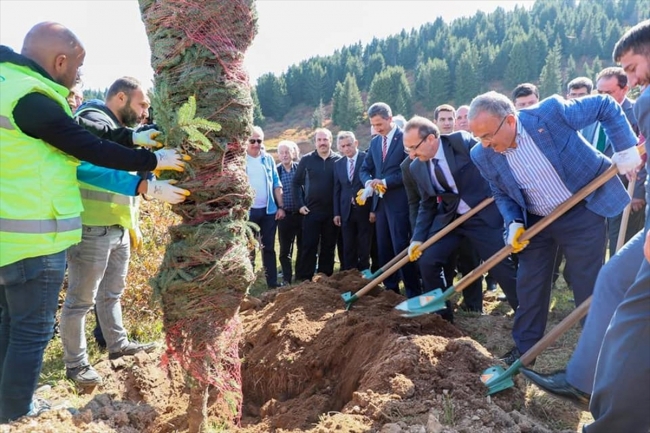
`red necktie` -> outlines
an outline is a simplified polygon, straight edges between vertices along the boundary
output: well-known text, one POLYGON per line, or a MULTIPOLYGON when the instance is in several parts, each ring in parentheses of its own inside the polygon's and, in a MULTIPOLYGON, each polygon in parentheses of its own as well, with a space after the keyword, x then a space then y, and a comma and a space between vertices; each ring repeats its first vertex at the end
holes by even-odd
POLYGON ((354 174, 354 159, 349 158, 349 178, 350 182, 352 182, 354 174))
POLYGON ((382 162, 385 161, 386 158, 388 145, 387 140, 387 136, 383 136, 382 156, 382 162))

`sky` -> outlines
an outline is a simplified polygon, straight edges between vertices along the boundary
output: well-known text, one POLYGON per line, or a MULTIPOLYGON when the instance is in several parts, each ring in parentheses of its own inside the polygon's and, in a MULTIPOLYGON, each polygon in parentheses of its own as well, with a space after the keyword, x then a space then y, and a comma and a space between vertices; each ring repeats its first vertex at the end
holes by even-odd
MULTIPOLYGON (((246 54, 245 63, 252 81, 269 72, 280 74, 291 65, 314 56, 332 54, 336 49, 359 42, 366 45, 375 37, 382 38, 432 22, 440 16, 448 23, 461 16, 471 16, 479 9, 488 13, 500 6, 509 11, 518 5, 528 8, 535 2, 528 0, 453 0, 257 0, 258 22, 258 34, 246 54)), ((0 0, 0 43, 20 52, 24 36, 34 24, 44 21, 59 22, 72 30, 84 44, 87 53, 82 71, 85 88, 104 89, 121 76, 129 75, 139 79, 147 87, 152 87, 153 73, 149 63, 150 50, 136 0, 0 0)))

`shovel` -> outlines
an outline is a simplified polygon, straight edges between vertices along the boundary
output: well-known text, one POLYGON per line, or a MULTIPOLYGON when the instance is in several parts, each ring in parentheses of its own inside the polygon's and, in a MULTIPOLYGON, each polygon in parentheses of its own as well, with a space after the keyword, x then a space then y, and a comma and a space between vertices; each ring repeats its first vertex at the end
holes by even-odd
MULTIPOLYGON (((435 312, 445 308, 445 302, 455 293, 459 293, 473 282, 508 256, 514 248, 510 245, 506 245, 500 250, 456 283, 443 292, 442 289, 436 289, 398 304, 395 308, 403 312, 406 317, 413 317, 424 314, 435 312)), ((520 241, 526 241, 538 234, 567 211, 617 174, 617 167, 613 164, 611 167, 559 206, 548 215, 539 221, 521 235, 520 241)))
MULTIPOLYGON (((547 334, 525 353, 506 370, 499 366, 494 366, 487 369, 481 374, 481 380, 488 388, 488 396, 514 386, 512 377, 518 373, 521 367, 525 367, 542 352, 552 344, 577 322, 583 318, 587 313, 591 304, 592 296, 586 299, 586 300, 559 323, 547 334)), ((627 205, 623 212, 616 250, 617 251, 623 246, 629 218, 631 210, 631 203, 627 205)), ((632 198, 634 189, 634 178, 629 183, 627 191, 631 199, 632 198)))
POLYGON ((485 370, 482 374, 480 379, 488 388, 487 395, 491 395, 514 386, 512 377, 518 373, 521 367, 525 367, 540 354, 587 314, 592 300, 592 296, 590 296, 559 323, 554 327, 540 340, 508 368, 505 370, 500 366, 493 366, 485 370))
MULTIPOLYGON (((408 247, 405 249, 392 259, 373 273, 370 269, 365 269, 361 271, 362 276, 366 279, 374 279, 376 278, 398 262, 404 257, 405 257, 408 251, 408 247)), ((351 296, 348 292, 347 294, 351 296)))
MULTIPOLYGON (((387 264, 394 262, 391 266, 381 273, 365 286, 354 294, 350 292, 343 293, 341 296, 346 305, 346 310, 350 309, 351 305, 361 297, 365 295, 387 278, 398 270, 403 266, 410 261, 406 253, 408 249, 405 250, 387 264)), ((421 245, 419 249, 422 251, 442 238, 473 216, 495 201, 494 197, 488 197, 464 214, 461 215, 435 234, 421 245)))

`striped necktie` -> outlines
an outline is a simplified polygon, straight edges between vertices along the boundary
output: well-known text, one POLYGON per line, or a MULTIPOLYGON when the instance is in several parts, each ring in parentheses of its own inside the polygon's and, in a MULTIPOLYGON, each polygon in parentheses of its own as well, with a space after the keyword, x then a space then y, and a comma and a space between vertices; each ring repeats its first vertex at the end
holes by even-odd
POLYGON ((381 136, 383 137, 382 156, 382 162, 385 161, 388 149, 387 136, 381 136))

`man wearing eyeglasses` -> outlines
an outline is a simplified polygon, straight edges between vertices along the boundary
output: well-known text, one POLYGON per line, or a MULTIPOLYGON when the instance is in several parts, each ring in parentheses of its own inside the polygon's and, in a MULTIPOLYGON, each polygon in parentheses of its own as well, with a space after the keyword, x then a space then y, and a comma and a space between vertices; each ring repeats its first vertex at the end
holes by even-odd
POLYGON ((471 130, 481 143, 470 151, 472 159, 491 186, 496 202, 505 222, 507 242, 519 256, 517 295, 520 303, 514 318, 513 335, 516 346, 501 359, 511 365, 543 336, 547 320, 556 243, 563 250, 566 258, 566 273, 571 281, 576 306, 591 295, 597 275, 603 263, 606 239, 605 218, 614 216, 621 212, 630 200, 618 177, 610 180, 528 242, 520 242, 519 238, 526 228, 532 226, 611 166, 609 159, 592 147, 578 131, 599 120, 616 149, 612 157, 622 175, 634 173, 641 162, 636 146, 638 139, 626 119, 623 111, 612 97, 600 95, 587 96, 568 101, 557 96, 549 97, 533 107, 517 112, 512 102, 504 95, 492 91, 475 97, 470 106, 469 118, 471 130))
MULTIPOLYGON (((415 116, 406 124, 403 137, 404 149, 413 160, 410 166, 410 172, 420 191, 421 199, 413 235, 408 251, 410 261, 418 260, 425 291, 429 291, 438 288, 445 289, 453 284, 452 277, 445 277, 443 270, 447 266, 463 240, 467 238, 482 260, 487 260, 504 246, 502 235, 503 220, 495 204, 491 204, 424 251, 419 250, 423 242, 457 218, 479 204, 491 195, 490 188, 470 159, 470 150, 476 143, 469 133, 463 131, 441 136, 437 126, 426 118, 415 116)), ((517 309, 516 286, 516 270, 513 261, 508 257, 492 269, 492 273, 502 288, 512 308, 517 309)), ((479 290, 478 308, 481 308, 481 291, 479 290)))
MULTIPOLYGON (((249 220, 259 226, 262 251, 262 262, 265 269, 266 281, 269 288, 278 287, 275 242, 277 227, 277 221, 285 217, 283 206, 282 185, 279 178, 274 159, 262 149, 264 134, 260 127, 255 126, 246 148, 246 169, 250 184, 255 193, 252 207, 249 213, 249 220)), ((252 258, 254 263, 254 252, 252 258)))

